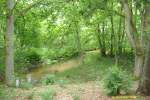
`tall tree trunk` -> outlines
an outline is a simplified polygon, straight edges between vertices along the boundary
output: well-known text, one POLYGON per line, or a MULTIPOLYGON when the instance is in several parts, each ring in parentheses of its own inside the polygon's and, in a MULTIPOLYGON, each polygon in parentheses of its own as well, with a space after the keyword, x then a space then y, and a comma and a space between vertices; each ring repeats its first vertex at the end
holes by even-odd
POLYGON ((141 71, 143 64, 143 58, 144 52, 142 46, 142 44, 140 40, 137 36, 136 33, 137 35, 137 31, 135 25, 134 26, 132 15, 133 17, 132 11, 129 6, 128 1, 129 0, 122 0, 123 8, 124 8, 125 18, 125 28, 129 42, 133 48, 135 56, 135 61, 134 70, 134 74, 136 77, 140 77, 141 71))
POLYGON ((143 69, 142 77, 139 85, 138 91, 143 94, 150 96, 150 41, 149 39, 149 44, 147 53, 146 58, 145 65, 143 69))
POLYGON ((101 33, 100 29, 100 25, 98 23, 96 30, 95 34, 96 32, 96 36, 98 41, 100 54, 101 56, 101 50, 102 46, 101 37, 100 33, 101 33))
POLYGON ((102 56, 106 56, 107 55, 106 52, 106 44, 105 40, 106 42, 105 29, 105 22, 103 22, 102 25, 102 36, 100 36, 104 39, 102 41, 102 45, 101 52, 102 56))
POLYGON ((105 41, 105 38, 102 39, 103 36, 101 35, 104 35, 104 27, 105 27, 103 23, 102 30, 101 32, 100 27, 100 25, 98 23, 97 28, 97 30, 96 35, 98 40, 100 53, 102 56, 106 56, 106 52, 105 43, 102 41, 105 41))
POLYGON ((113 45, 114 47, 114 26, 113 19, 113 15, 111 15, 111 37, 110 50, 110 55, 113 56, 114 54, 113 53, 114 49, 113 45))
MULTIPOLYGON (((122 17, 120 16, 118 27, 118 34, 117 38, 118 36, 117 43, 117 51, 118 55, 123 53, 123 44, 125 36, 124 31, 124 21, 122 17)), ((122 7, 120 12, 122 13, 122 7)))
POLYGON ((77 50, 79 54, 79 56, 82 56, 82 52, 83 54, 82 50, 80 38, 80 32, 78 24, 79 26, 78 22, 79 23, 77 20, 76 22, 74 22, 76 28, 75 29, 76 34, 75 35, 77 46, 77 50))
POLYGON ((8 10, 7 17, 7 23, 5 37, 5 53, 6 51, 5 58, 5 63, 6 71, 5 69, 6 84, 8 85, 12 85, 12 84, 14 77, 14 43, 13 39, 14 29, 14 19, 13 12, 14 4, 14 0, 7 0, 7 12, 8 10))
MULTIPOLYGON (((141 54, 137 54, 137 51, 135 54, 135 60, 134 67, 135 65, 134 70, 134 75, 138 78, 140 78, 141 75, 144 62, 144 54, 143 53, 141 54)), ((140 52, 141 52, 141 51, 140 50, 140 52)))
POLYGON ((123 19, 123 27, 122 25, 123 29, 122 27, 122 33, 121 37, 122 43, 121 41, 122 45, 122 46, 120 50, 122 53, 125 53, 125 47, 123 45, 123 41, 124 43, 126 39, 125 28, 125 21, 123 19))
MULTIPOLYGON (((139 87, 139 92, 140 92, 146 95, 150 96, 150 35, 149 36, 149 41, 148 45, 149 43, 147 50, 145 61, 144 68, 143 68, 141 81, 139 87)), ((144 17, 142 22, 144 22, 143 27, 143 32, 146 33, 150 34, 150 32, 149 28, 150 30, 150 4, 146 3, 148 4, 145 4, 144 9, 145 13, 144 11, 143 16, 144 17)))
POLYGON ((122 52, 122 42, 123 42, 121 37, 122 33, 121 35, 122 25, 122 18, 120 17, 118 29, 118 35, 117 46, 118 44, 117 50, 118 54, 121 54, 122 52))

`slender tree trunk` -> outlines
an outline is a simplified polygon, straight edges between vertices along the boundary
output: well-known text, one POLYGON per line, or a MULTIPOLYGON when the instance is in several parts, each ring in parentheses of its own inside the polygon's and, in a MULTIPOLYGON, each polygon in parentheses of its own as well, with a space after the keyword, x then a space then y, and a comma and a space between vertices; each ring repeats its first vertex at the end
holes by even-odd
MULTIPOLYGON (((139 89, 138 91, 148 96, 150 96, 150 35, 149 36, 149 41, 146 55, 144 67, 142 73, 142 77, 140 82, 139 89)), ((149 31, 150 27, 150 4, 146 3, 148 4, 145 4, 144 9, 145 13, 144 11, 143 16, 144 17, 142 22, 143 22, 145 23, 141 25, 143 25, 143 32, 146 33, 150 34, 150 30, 149 31)))
POLYGON ((102 36, 100 36, 104 39, 102 41, 102 45, 101 52, 102 56, 106 56, 107 55, 106 52, 106 44, 105 40, 106 42, 105 29, 105 22, 103 22, 102 27, 102 36))
POLYGON ((125 36, 126 38, 125 29, 125 21, 123 19, 123 25, 121 38, 122 42, 121 41, 122 45, 121 44, 122 47, 118 50, 121 51, 123 53, 125 53, 125 47, 123 45, 123 41, 124 43, 126 39, 125 36))
POLYGON ((114 54, 113 53, 114 49, 113 45, 114 47, 114 26, 113 19, 113 15, 111 15, 111 31, 112 29, 111 33, 111 37, 110 50, 110 55, 113 56, 114 54))
MULTIPOLYGON (((114 27, 114 19, 113 15, 114 17, 113 12, 110 17, 111 25, 111 38, 110 51, 110 56, 114 56, 114 52, 115 52, 115 56, 116 56, 115 47, 115 36, 114 32, 115 34, 114 27)), ((112 10, 114 5, 112 1, 111 3, 111 9, 112 7, 112 10)))
MULTIPOLYGON (((118 36, 117 43, 117 51, 118 55, 122 54, 123 52, 123 44, 125 36, 124 31, 124 22, 121 16, 120 17, 118 29, 118 34, 117 38, 118 36)), ((122 9, 121 7, 121 11, 122 13, 122 9)))
POLYGON ((79 26, 78 21, 75 22, 75 25, 76 29, 75 27, 76 34, 75 34, 77 45, 77 49, 80 57, 81 55, 82 57, 83 52, 82 51, 80 38, 80 34, 79 31, 80 33, 79 28, 78 24, 79 26))
POLYGON ((100 33, 101 33, 100 29, 100 25, 98 23, 96 30, 98 30, 94 33, 96 33, 96 36, 98 41, 100 54, 101 56, 101 50, 102 46, 101 37, 100 33))
POLYGON ((118 35, 117 46, 118 44, 117 50, 118 54, 121 54, 122 52, 122 44, 123 40, 122 42, 121 37, 122 24, 122 18, 120 17, 118 29, 118 35))
POLYGON ((102 32, 100 29, 100 25, 98 23, 97 28, 97 30, 96 35, 98 40, 100 53, 102 56, 106 56, 106 52, 105 43, 102 41, 105 41, 105 38, 102 39, 102 38, 104 34, 104 27, 106 26, 102 26, 102 32))
POLYGON ((13 12, 14 4, 14 0, 7 0, 7 12, 8 10, 7 17, 7 23, 5 37, 5 53, 6 51, 5 58, 5 63, 6 71, 5 69, 6 84, 8 85, 12 85, 12 83, 14 79, 14 43, 13 39, 14 29, 14 19, 13 12))

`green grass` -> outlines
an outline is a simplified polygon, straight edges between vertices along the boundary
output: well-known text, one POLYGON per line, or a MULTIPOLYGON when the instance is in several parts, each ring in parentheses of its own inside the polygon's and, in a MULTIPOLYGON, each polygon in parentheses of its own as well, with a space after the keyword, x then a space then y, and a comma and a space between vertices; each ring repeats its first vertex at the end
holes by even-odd
POLYGON ((14 96, 15 96, 15 92, 13 88, 9 88, 3 85, 0 85, 0 100, 13 100, 14 96))
POLYGON ((41 100, 53 100, 54 94, 55 96, 55 91, 53 89, 49 89, 45 91, 40 94, 41 100))
MULTIPOLYGON (((80 65, 71 69, 67 70, 63 72, 57 73, 56 76, 58 78, 62 78, 68 80, 72 83, 76 83, 83 82, 92 81, 101 80, 107 71, 108 71, 109 67, 113 67, 111 66, 115 65, 115 59, 110 57, 101 57, 100 58, 99 53, 87 53, 84 58, 85 58, 83 63, 80 65)), ((132 63, 129 59, 128 61, 128 57, 121 57, 123 58, 119 59, 119 64, 117 65, 125 70, 129 71, 128 72, 132 70, 132 63)))
MULTIPOLYGON (((54 84, 59 84, 61 86, 65 86, 66 84, 75 83, 84 83, 90 81, 100 81, 105 77, 108 72, 108 69, 113 66, 115 65, 115 59, 111 57, 101 57, 99 53, 88 53, 84 55, 84 59, 83 63, 71 69, 66 70, 63 72, 54 73, 55 75, 55 80, 54 84)), ((119 58, 119 62, 118 67, 119 67, 124 70, 131 74, 131 72, 133 69, 133 62, 131 57, 123 56, 119 58)), ((16 95, 14 91, 12 90, 16 90, 14 88, 6 87, 3 85, 1 85, 5 87, 0 87, 0 100, 12 100, 13 96, 15 96, 16 95)), ((41 98, 45 99, 46 98, 52 98, 55 93, 51 91, 46 91, 40 94, 41 98), (50 96, 52 97, 49 97, 50 96)), ((76 100, 79 98, 75 96, 74 99, 76 100)), ((24 86, 28 88, 28 84, 26 85, 24 86)), ((31 98, 32 96, 31 94, 31 96, 29 95, 31 98)))

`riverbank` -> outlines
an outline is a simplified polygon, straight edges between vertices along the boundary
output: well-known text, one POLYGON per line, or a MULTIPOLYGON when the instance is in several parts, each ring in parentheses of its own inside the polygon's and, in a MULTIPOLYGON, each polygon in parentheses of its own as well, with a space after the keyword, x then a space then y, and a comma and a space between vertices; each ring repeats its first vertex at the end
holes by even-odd
MULTIPOLYGON (((101 57, 99 56, 99 52, 90 52, 85 55, 83 60, 79 58, 68 60, 68 61, 50 66, 46 67, 49 69, 45 69, 45 67, 40 67, 43 69, 36 69, 31 72, 31 73, 36 76, 31 78, 43 79, 41 79, 38 85, 32 83, 27 83, 25 82, 21 87, 17 88, 12 88, 2 85, 3 94, 4 98, 1 100, 63 100, 62 98, 69 98, 64 100, 93 100, 90 98, 97 98, 94 100, 107 100, 112 99, 110 97, 106 96, 104 89, 103 87, 102 89, 102 80, 105 75, 110 67, 115 64, 115 59, 110 57, 101 57), (43 84, 44 81, 45 83, 45 79, 48 80, 48 84, 43 84), (41 99, 44 98, 50 98, 51 95, 54 99, 41 99), (47 79, 47 75, 49 76, 47 79)), ((123 58, 119 60, 119 66, 125 67, 126 66, 132 66, 132 62, 126 58, 123 58)))

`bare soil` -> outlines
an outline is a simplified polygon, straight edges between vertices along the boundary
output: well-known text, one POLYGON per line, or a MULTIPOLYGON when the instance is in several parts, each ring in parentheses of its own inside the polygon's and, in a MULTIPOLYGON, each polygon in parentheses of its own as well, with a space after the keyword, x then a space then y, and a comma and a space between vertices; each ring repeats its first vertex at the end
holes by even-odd
POLYGON ((111 100, 111 98, 106 96, 102 92, 99 86, 94 84, 93 82, 88 82, 90 83, 78 84, 71 84, 63 86, 57 85, 52 85, 46 86, 36 87, 32 89, 26 90, 21 89, 17 89, 15 90, 17 94, 14 100, 30 100, 29 98, 31 93, 33 96, 33 100, 41 100, 40 96, 39 94, 49 89, 54 89, 56 90, 56 94, 54 96, 54 100, 111 100))

